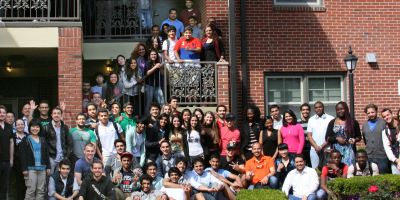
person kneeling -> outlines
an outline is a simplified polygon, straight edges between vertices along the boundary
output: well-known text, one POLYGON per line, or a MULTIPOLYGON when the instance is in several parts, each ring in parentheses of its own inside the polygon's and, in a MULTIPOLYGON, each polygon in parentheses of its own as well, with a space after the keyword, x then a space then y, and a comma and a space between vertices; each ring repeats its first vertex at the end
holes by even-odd
POLYGON ((190 178, 190 183, 194 189, 193 190, 194 194, 196 194, 200 192, 202 192, 204 196, 207 200, 211 200, 220 199, 221 196, 220 191, 222 191, 224 187, 224 185, 220 180, 213 176, 210 172, 204 170, 203 158, 194 158, 193 161, 194 169, 187 174, 190 178))
POLYGON ((250 190, 255 189, 278 189, 278 179, 274 176, 276 172, 274 163, 271 157, 269 156, 262 155, 261 150, 261 143, 255 142, 252 146, 252 152, 254 157, 247 161, 245 165, 246 180, 251 182, 249 188, 250 190))
POLYGON ((328 189, 326 184, 328 180, 329 181, 333 180, 336 178, 346 178, 347 176, 348 169, 348 165, 341 163, 341 160, 342 156, 338 150, 335 149, 331 151, 330 155, 330 159, 331 163, 327 165, 322 168, 321 181, 321 188, 317 193, 317 198, 320 200, 326 200, 328 197, 328 195, 332 195, 332 191, 328 189))
POLYGON ((370 162, 368 162, 368 158, 367 153, 365 150, 358 150, 356 153, 356 164, 351 165, 348 169, 347 178, 351 178, 355 176, 374 176, 379 175, 379 169, 377 164, 370 162))
POLYGON ((73 192, 74 178, 74 174, 70 172, 70 168, 71 164, 69 160, 68 159, 64 159, 60 161, 59 167, 59 171, 57 171, 50 176, 49 181, 48 188, 49 200, 63 200, 67 199, 69 200, 73 199, 78 196, 78 192, 73 192))

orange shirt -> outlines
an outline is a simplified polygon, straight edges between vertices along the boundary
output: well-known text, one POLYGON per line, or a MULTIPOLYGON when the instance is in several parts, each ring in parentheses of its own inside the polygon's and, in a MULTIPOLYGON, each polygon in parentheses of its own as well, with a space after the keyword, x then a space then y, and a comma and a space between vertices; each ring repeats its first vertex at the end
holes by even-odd
POLYGON ((246 162, 245 167, 245 171, 246 173, 249 171, 253 170, 255 175, 252 180, 251 183, 252 184, 259 182, 270 173, 270 169, 271 167, 275 167, 272 158, 269 156, 262 155, 262 158, 259 163, 254 156, 253 158, 252 158, 246 162))

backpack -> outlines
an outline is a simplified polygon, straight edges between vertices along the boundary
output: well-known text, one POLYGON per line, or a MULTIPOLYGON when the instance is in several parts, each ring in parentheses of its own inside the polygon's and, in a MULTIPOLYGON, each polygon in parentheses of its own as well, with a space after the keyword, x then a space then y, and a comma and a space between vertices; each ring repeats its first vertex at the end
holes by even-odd
MULTIPOLYGON (((165 172, 164 174, 163 161, 162 156, 163 155, 159 156, 158 161, 158 163, 161 167, 162 176, 164 176, 165 172)), ((174 154, 174 159, 176 160, 178 158, 178 154, 176 152, 172 153, 174 154)))
MULTIPOLYGON (((98 125, 95 129, 95 133, 97 137, 99 142, 98 143, 98 147, 96 148, 100 148, 99 149, 102 154, 102 146, 100 140, 100 138, 98 130, 98 125)), ((119 140, 120 138, 120 136, 119 136, 117 123, 113 122, 113 125, 118 137, 119 140)), ((100 156, 97 154, 97 150, 96 153, 97 158, 100 156)))
MULTIPOLYGON (((370 176, 374 175, 373 174, 372 165, 372 163, 368 161, 370 176)), ((353 164, 354 168, 355 168, 353 174, 353 176, 359 176, 357 175, 356 174, 357 171, 356 164, 357 163, 353 164)))

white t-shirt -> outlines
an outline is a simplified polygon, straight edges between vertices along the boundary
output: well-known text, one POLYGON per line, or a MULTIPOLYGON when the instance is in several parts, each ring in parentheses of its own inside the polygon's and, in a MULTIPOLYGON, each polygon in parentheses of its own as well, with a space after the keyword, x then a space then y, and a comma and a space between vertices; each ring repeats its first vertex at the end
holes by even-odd
POLYGON ((136 157, 141 157, 141 153, 140 149, 141 145, 143 142, 143 135, 141 134, 135 133, 137 134, 137 138, 136 147, 135 145, 132 149, 132 154, 136 157))
POLYGON ((277 130, 279 130, 281 128, 283 120, 283 115, 281 115, 280 120, 281 121, 275 122, 275 119, 273 123, 273 128, 277 130))
POLYGON ((100 87, 96 85, 97 86, 92 86, 90 90, 90 92, 95 93, 97 92, 101 94, 102 96, 102 86, 100 86, 100 87))
POLYGON ((118 133, 116 131, 114 127, 113 122, 108 122, 108 124, 106 127, 102 125, 102 124, 98 126, 98 129, 99 133, 98 133, 102 147, 102 155, 105 156, 109 156, 117 153, 114 145, 114 141, 119 138, 117 134, 120 133, 124 132, 119 124, 117 124, 118 129, 118 133))
POLYGON ((187 135, 188 144, 189 148, 189 156, 197 156, 203 153, 204 152, 202 147, 201 145, 200 136, 199 132, 195 131, 191 131, 190 134, 187 135))
POLYGON ((162 50, 168 50, 168 55, 171 60, 176 61, 177 61, 177 60, 174 53, 174 47, 176 43, 178 40, 176 37, 174 41, 172 41, 169 39, 168 39, 170 42, 169 49, 167 49, 167 43, 169 42, 165 41, 164 41, 162 46, 162 50))

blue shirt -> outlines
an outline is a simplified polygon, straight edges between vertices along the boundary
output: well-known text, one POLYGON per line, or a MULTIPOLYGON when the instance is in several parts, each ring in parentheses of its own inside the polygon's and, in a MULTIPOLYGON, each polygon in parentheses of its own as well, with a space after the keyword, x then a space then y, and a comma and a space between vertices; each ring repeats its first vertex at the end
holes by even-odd
POLYGON ((57 162, 61 161, 63 158, 63 152, 61 142, 61 132, 60 134, 61 124, 58 127, 56 126, 54 121, 52 121, 52 124, 56 133, 57 143, 57 147, 56 145, 57 150, 57 154, 55 160, 57 162))
POLYGON ((184 26, 182 22, 176 19, 174 22, 170 21, 170 19, 166 19, 168 20, 163 21, 160 27, 164 26, 162 25, 166 23, 168 23, 166 24, 172 25, 176 27, 176 37, 179 38, 180 38, 181 35, 179 34, 182 32, 184 32, 184 26))
MULTIPOLYGON (((85 178, 93 176, 93 174, 91 170, 92 168, 92 164, 94 163, 88 163, 85 158, 86 157, 82 157, 76 162, 74 172, 80 173, 82 176, 82 181, 85 178)), ((99 160, 101 160, 95 157, 94 156, 93 161, 99 160)))
MULTIPOLYGON (((231 173, 232 172, 222 169, 218 169, 218 172, 214 171, 215 173, 227 179, 228 177, 231 173)), ((211 171, 212 169, 213 168, 209 167, 204 170, 205 171, 211 171)))
POLYGON ((378 120, 374 121, 368 120, 368 124, 371 131, 372 132, 377 124, 378 120))
POLYGON ((33 170, 43 170, 47 167, 41 164, 41 147, 40 140, 38 144, 29 134, 28 138, 29 138, 32 145, 33 152, 35 160, 35 166, 28 166, 28 169, 33 170))

